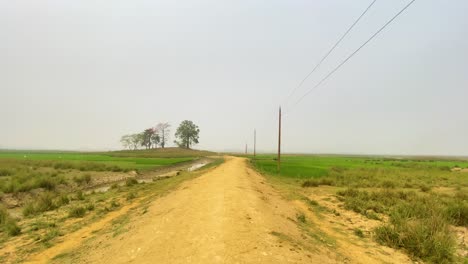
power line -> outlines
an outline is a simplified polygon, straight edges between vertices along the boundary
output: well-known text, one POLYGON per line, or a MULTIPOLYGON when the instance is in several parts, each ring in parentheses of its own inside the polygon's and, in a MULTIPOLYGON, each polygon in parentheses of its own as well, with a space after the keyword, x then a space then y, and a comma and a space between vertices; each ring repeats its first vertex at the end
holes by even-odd
POLYGON ((300 85, 296 86, 288 96, 286 100, 286 103, 304 83, 321 65, 335 49, 348 34, 355 26, 368 11, 374 4, 377 0, 373 0, 370 4, 358 18, 354 22, 347 30, 338 40, 332 47, 325 55, 314 67, 299 84, 300 85))
POLYGON ((296 106, 308 95, 322 84, 329 78, 340 68, 365 46, 383 30, 408 8, 417 0, 413 0, 410 2, 393 17, 386 23, 356 50, 344 60, 328 74, 318 83, 314 86, 299 99, 291 108, 292 109, 296 106))

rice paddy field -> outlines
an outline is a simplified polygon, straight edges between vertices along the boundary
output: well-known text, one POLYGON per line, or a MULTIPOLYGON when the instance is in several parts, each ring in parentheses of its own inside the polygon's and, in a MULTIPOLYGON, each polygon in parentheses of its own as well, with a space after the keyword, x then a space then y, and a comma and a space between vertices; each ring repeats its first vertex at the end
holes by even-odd
MULTIPOLYGON (((44 165, 47 160, 52 166, 61 166, 57 164, 64 164, 64 166, 80 167, 79 165, 95 163, 102 167, 106 166, 114 169, 131 170, 142 170, 155 168, 159 166, 165 166, 182 162, 193 160, 195 157, 172 157, 168 158, 164 157, 143 157, 121 156, 114 156, 113 153, 105 154, 84 153, 64 152, 0 152, 0 162, 7 160, 28 163, 38 163, 42 162, 44 165)), ((84 169, 85 169, 85 166, 80 166, 84 169)))
POLYGON ((381 157, 289 155, 282 156, 280 173, 277 169, 276 155, 260 155, 255 158, 251 157, 251 164, 281 189, 285 190, 292 199, 300 198, 308 204, 320 209, 322 213, 327 212, 335 218, 331 222, 341 222, 350 227, 348 211, 363 217, 362 223, 377 223, 355 227, 355 232, 362 236, 366 235, 382 245, 403 250, 415 260, 430 263, 467 263, 468 253, 466 239, 468 224, 468 160, 461 158, 410 157, 381 157), (339 210, 344 210, 348 218, 341 220, 339 210))

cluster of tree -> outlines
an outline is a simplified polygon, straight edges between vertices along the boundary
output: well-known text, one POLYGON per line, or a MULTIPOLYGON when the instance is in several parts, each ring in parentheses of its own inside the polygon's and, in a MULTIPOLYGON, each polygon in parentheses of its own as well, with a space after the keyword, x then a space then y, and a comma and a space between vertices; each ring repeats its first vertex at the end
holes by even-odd
MULTIPOLYGON (((125 149, 135 150, 143 147, 146 149, 153 149, 158 147, 165 148, 169 139, 170 129, 170 123, 160 123, 153 127, 149 128, 140 133, 126 135, 122 136, 120 141, 125 149)), ((200 131, 197 125, 195 125, 192 121, 186 120, 179 125, 175 134, 176 139, 174 143, 183 148, 189 148, 193 145, 199 143, 199 133, 200 131)))

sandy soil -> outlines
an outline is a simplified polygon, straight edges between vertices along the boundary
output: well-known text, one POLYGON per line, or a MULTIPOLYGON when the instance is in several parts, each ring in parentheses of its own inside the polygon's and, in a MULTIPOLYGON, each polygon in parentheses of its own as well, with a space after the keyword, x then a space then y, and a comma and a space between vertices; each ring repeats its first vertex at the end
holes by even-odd
POLYGON ((179 188, 166 196, 157 200, 148 208, 148 212, 132 223, 129 231, 115 238, 111 236, 101 237, 89 243, 79 250, 85 253, 79 255, 75 263, 312 263, 338 263, 337 258, 330 252, 325 252, 318 246, 311 251, 292 241, 304 240, 295 222, 296 210, 268 185, 264 182, 264 178, 247 167, 245 159, 229 157, 225 163, 213 170, 195 179, 182 184, 179 188), (291 240, 281 239, 273 233, 280 233, 291 240))

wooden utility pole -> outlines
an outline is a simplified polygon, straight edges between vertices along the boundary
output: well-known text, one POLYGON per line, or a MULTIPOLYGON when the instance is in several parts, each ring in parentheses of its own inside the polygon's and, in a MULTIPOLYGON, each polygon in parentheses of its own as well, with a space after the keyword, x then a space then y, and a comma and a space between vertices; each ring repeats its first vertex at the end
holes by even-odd
POLYGON ((247 156, 248 149, 248 145, 246 143, 245 148, 245 153, 247 156))
POLYGON ((254 160, 256 156, 256 129, 254 129, 254 160))
POLYGON ((281 109, 281 105, 279 108, 279 125, 278 142, 278 149, 277 166, 277 170, 279 174, 281 167, 281 116, 282 118, 281 109))

